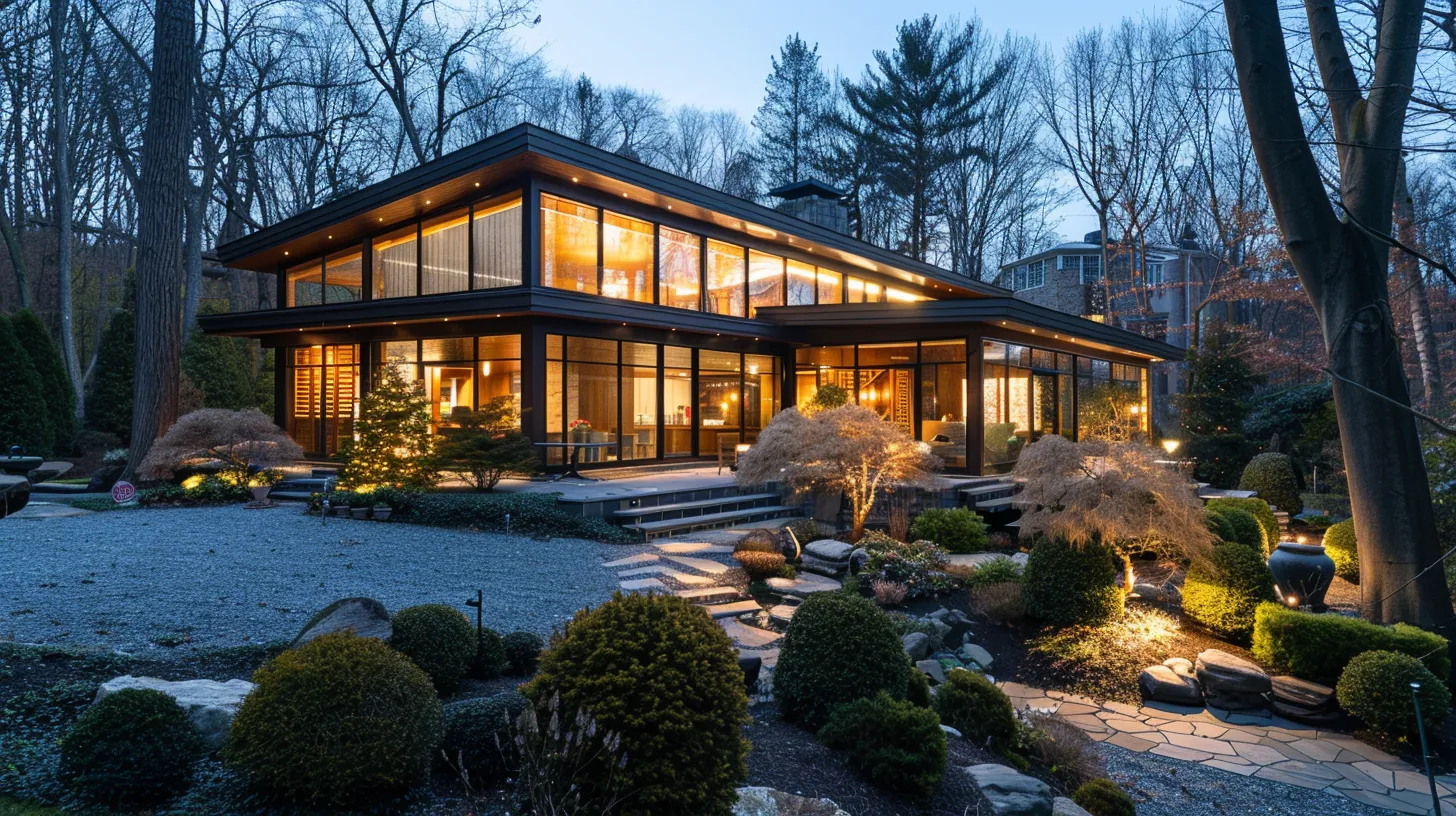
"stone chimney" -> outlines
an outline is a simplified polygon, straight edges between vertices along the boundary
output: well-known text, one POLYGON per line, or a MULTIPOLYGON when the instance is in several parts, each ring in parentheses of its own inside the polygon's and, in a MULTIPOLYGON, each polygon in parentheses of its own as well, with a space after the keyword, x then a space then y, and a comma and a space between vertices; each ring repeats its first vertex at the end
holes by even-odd
POLYGON ((818 180, 810 178, 778 187, 769 191, 768 195, 781 199, 775 209, 797 218, 814 223, 842 234, 850 234, 848 209, 843 201, 846 193, 818 180))

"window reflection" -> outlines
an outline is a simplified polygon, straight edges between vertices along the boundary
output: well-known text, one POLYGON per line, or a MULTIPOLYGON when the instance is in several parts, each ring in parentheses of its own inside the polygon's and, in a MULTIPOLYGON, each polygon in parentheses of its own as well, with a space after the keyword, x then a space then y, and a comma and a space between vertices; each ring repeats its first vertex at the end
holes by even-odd
POLYGON ((659 294, 659 304, 670 307, 693 310, 700 310, 700 293, 701 239, 694 235, 662 227, 659 236, 660 273, 659 294))
POLYGON ((597 209, 548 195, 542 195, 543 235, 543 282, 545 286, 592 294, 598 294, 597 275, 597 242, 598 220, 597 209))
POLYGON ((709 312, 740 317, 745 316, 745 268, 744 251, 742 247, 709 239, 708 244, 707 293, 709 312))
POLYGON ((780 306, 784 304, 784 261, 782 257, 756 251, 749 251, 749 316, 754 317, 758 308, 780 306))
POLYGON ((602 294, 608 297, 652 303, 653 229, 650 223, 607 211, 603 218, 603 265, 602 294))
POLYGON ((286 281, 287 307, 320 305, 323 301, 323 273, 322 264, 315 260, 289 268, 286 272, 286 281))
POLYGON ((788 283, 787 304, 791 306, 802 305, 811 305, 815 303, 816 282, 815 267, 795 260, 788 260, 788 283))

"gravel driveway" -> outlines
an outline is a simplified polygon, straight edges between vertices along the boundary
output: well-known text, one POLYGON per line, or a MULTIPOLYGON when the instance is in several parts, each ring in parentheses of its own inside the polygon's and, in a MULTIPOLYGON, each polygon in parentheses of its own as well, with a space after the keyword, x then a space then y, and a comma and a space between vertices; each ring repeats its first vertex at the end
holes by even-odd
POLYGON ((0 638, 27 642, 93 644, 132 650, 157 649, 152 640, 188 635, 193 646, 221 647, 289 638, 318 610, 340 597, 375 597, 392 610, 421 603, 449 603, 462 609, 478 588, 485 590, 485 623, 500 630, 529 629, 546 636, 581 607, 605 601, 616 587, 612 571, 601 569, 602 560, 638 550, 574 539, 547 540, 389 523, 330 518, 326 526, 294 504, 270 509, 214 508, 123 510, 74 517, 0 522, 0 638))

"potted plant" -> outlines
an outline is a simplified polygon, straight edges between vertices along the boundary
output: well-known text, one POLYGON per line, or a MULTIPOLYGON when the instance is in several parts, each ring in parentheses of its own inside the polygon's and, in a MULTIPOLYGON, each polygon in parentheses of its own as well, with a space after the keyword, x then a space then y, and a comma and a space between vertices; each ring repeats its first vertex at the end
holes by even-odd
POLYGON ((384 497, 377 492, 371 497, 373 506, 372 510, 374 519, 378 521, 386 521, 392 516, 393 508, 384 497))
POLYGON ((372 495, 368 493, 351 492, 348 497, 348 506, 350 514, 354 519, 367 519, 372 505, 372 495))

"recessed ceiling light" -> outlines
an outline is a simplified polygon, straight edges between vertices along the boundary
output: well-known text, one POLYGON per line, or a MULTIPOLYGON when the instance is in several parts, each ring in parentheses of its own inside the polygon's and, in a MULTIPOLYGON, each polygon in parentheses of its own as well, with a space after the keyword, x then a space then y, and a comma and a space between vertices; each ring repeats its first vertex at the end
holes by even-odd
POLYGON ((288 251, 284 251, 283 255, 287 256, 291 253, 288 251))
POLYGON ((622 197, 628 197, 628 193, 624 192, 623 194, 622 192, 622 197))
POLYGON ((579 178, 575 176, 574 176, 570 179, 574 182, 579 182, 579 178))
POLYGON ((477 188, 481 186, 479 182, 475 182, 474 185, 477 188))
POLYGON ((428 205, 432 203, 429 199, 424 202, 428 205))
POLYGON ((384 218, 383 217, 379 217, 378 220, 379 222, 383 222, 384 220, 384 218))
POLYGON ((327 237, 328 239, 332 239, 333 237, 333 235, 328 235, 327 237))

